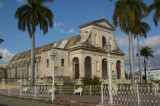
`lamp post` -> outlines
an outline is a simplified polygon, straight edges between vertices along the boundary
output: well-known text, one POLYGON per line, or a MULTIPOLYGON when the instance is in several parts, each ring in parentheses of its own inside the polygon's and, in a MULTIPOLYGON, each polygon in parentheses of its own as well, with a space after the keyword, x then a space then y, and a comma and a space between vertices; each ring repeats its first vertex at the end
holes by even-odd
POLYGON ((53 61, 52 62, 53 66, 52 77, 52 102, 55 98, 55 93, 54 80, 54 62, 56 55, 55 56, 54 51, 51 55, 51 57, 53 61))
POLYGON ((110 66, 111 62, 110 64, 111 58, 110 57, 111 45, 109 41, 108 40, 106 44, 105 45, 105 49, 107 53, 108 51, 108 60, 107 58, 109 65, 109 103, 112 104, 113 103, 112 92, 112 83, 111 79, 112 81, 111 76, 111 64, 110 66))

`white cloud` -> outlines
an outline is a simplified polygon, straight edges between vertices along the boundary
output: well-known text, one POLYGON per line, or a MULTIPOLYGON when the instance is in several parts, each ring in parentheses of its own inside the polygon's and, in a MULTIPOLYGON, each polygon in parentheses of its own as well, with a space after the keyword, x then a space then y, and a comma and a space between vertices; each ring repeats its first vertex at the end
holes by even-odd
POLYGON ((9 51, 5 48, 4 49, 0 49, 0 50, 3 54, 3 58, 1 59, 0 60, 0 64, 6 63, 10 61, 14 55, 14 54, 9 51))
MULTIPOLYGON (((124 34, 125 35, 122 35, 115 37, 115 39, 119 47, 129 47, 128 36, 124 34)), ((137 46, 137 42, 136 39, 133 39, 133 46, 136 47, 137 46)), ((141 45, 141 42, 140 43, 141 45)))
POLYGON ((23 2, 25 0, 16 0, 19 2, 23 2))
POLYGON ((75 28, 76 27, 72 28, 66 33, 69 33, 70 34, 75 32, 75 28))
POLYGON ((152 48, 157 48, 158 47, 159 49, 160 43, 160 35, 157 36, 149 37, 148 38, 144 40, 144 45, 147 45, 152 48))
POLYGON ((64 33, 71 34, 78 34, 75 29, 75 27, 72 28, 67 31, 66 31, 62 29, 58 32, 64 33))
POLYGON ((54 22, 54 27, 57 27, 62 25, 62 23, 60 22, 54 22))
MULTIPOLYGON (((141 46, 145 46, 148 45, 154 52, 154 58, 149 58, 151 64, 151 68, 160 68, 160 46, 159 48, 160 44, 160 36, 151 36, 153 37, 149 37, 142 41, 141 39, 140 44, 141 46)), ((128 40, 124 35, 120 35, 122 36, 116 37, 117 43, 120 48, 123 47, 128 47, 128 40)), ((125 69, 128 70, 129 70, 129 56, 127 52, 125 58, 124 56, 125 62, 125 69)), ((139 69, 138 62, 138 57, 135 55, 135 70, 138 70, 139 69)), ((143 65, 144 61, 144 58, 142 57, 141 56, 142 70, 144 69, 144 63, 143 65)), ((137 47, 136 45, 137 41, 135 39, 134 43, 134 47, 138 48, 137 47)), ((135 54, 136 54, 137 51, 135 51, 135 54)))
POLYGON ((62 33, 67 33, 62 29, 59 31, 62 33))
POLYGON ((3 7, 4 5, 1 1, 0 3, 0 7, 3 7))

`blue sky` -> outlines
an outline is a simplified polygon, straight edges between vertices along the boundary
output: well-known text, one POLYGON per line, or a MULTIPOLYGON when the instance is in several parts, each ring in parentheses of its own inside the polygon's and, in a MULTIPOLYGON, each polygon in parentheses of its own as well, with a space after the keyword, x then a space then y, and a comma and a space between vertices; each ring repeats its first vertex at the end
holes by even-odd
MULTIPOLYGON (((85 24, 85 23, 101 19, 102 17, 102 12, 104 13, 104 17, 112 24, 112 16, 114 9, 114 3, 116 2, 108 2, 108 0, 56 0, 52 3, 48 3, 44 5, 51 9, 54 15, 55 28, 49 29, 48 34, 44 35, 43 36, 43 32, 38 29, 40 28, 37 28, 36 33, 36 47, 37 47, 57 41, 66 38, 68 38, 74 35, 79 35, 80 33, 79 25, 85 24)), ((26 0, 0 0, 0 14, 1 12, 0 19, 0 38, 4 39, 4 41, 0 46, 1 50, 5 53, 2 53, 6 56, 0 63, 8 62, 9 60, 14 54, 23 52, 24 51, 29 50, 31 46, 31 40, 28 35, 28 32, 23 32, 17 29, 17 21, 18 20, 14 19, 14 14, 17 8, 22 5, 26 3, 26 0)), ((149 16, 148 18, 144 19, 144 21, 151 25, 151 30, 147 35, 147 39, 141 38, 140 40, 140 44, 143 45, 150 45, 153 49, 156 55, 159 58, 160 51, 159 46, 160 43, 158 42, 160 39, 159 34, 160 36, 160 23, 158 27, 155 27, 152 17, 153 17, 153 11, 149 16)), ((125 57, 126 63, 127 63, 128 59, 128 46, 127 35, 126 35, 118 28, 116 28, 115 35, 115 40, 116 38, 118 44, 123 51, 127 54, 125 57)), ((147 5, 151 4, 153 0, 145 0, 145 1, 147 5)), ((134 41, 135 51, 136 52, 137 52, 136 45, 136 41, 134 41)), ((160 64, 157 65, 153 67, 157 68, 160 64)), ((151 62, 151 64, 155 64, 153 63, 151 62)))

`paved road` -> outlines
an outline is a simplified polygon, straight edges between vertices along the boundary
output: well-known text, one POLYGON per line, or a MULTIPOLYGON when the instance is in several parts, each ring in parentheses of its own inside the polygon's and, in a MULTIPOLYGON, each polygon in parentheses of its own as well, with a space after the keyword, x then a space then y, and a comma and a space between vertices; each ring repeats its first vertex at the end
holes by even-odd
POLYGON ((0 95, 0 106, 63 106, 61 105, 49 104, 38 101, 33 100, 23 99, 11 97, 4 96, 0 95))

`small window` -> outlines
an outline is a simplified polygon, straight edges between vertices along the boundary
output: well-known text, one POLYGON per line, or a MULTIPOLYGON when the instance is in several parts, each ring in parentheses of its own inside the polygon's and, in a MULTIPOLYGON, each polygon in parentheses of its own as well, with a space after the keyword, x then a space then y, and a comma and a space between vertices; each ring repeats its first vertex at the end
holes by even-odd
POLYGON ((95 40, 96 38, 95 42, 97 46, 98 44, 98 37, 99 36, 95 35, 95 40))
POLYGON ((47 67, 49 67, 49 59, 47 59, 47 67))
POLYGON ((99 64, 97 60, 96 65, 96 69, 98 73, 99 71, 98 66, 99 64))
POLYGON ((103 49, 106 43, 106 39, 103 35, 102 40, 102 47, 103 49))
POLYGON ((61 66, 64 66, 64 59, 61 59, 61 66))
POLYGON ((85 31, 85 33, 88 33, 88 31, 85 31))

